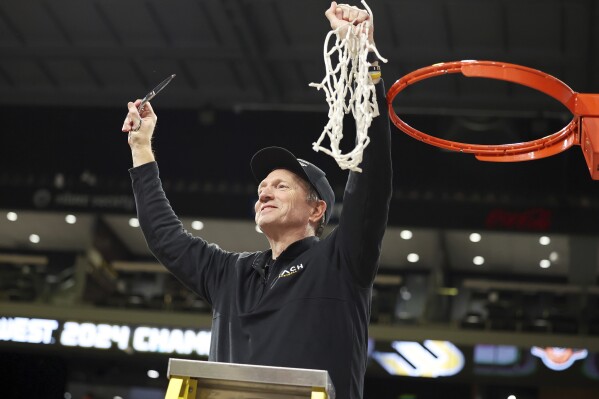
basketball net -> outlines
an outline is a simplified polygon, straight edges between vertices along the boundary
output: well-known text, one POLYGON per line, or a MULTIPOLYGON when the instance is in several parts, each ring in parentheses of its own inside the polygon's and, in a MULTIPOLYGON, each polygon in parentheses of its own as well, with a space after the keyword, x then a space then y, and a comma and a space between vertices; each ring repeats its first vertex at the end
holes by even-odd
POLYGON ((358 172, 362 171, 359 166, 362 161, 363 152, 369 143, 368 130, 374 117, 379 116, 375 87, 370 77, 368 68, 371 64, 367 60, 368 52, 373 51, 380 61, 387 62, 379 53, 375 46, 369 43, 368 34, 373 22, 373 15, 366 2, 362 2, 371 19, 356 25, 350 23, 343 38, 340 33, 345 25, 329 32, 325 38, 324 49, 325 76, 321 83, 310 83, 310 86, 324 91, 329 108, 328 116, 329 120, 317 141, 313 143, 313 148, 316 152, 321 151, 333 157, 341 169, 347 169, 358 172), (356 126, 356 143, 354 149, 344 154, 339 147, 343 136, 343 121, 344 115, 351 113, 355 120, 356 126), (322 143, 328 135, 330 142, 330 149, 323 147, 322 143), (329 44, 334 34, 336 38, 334 45, 329 44), (335 57, 337 62, 333 64, 335 57))

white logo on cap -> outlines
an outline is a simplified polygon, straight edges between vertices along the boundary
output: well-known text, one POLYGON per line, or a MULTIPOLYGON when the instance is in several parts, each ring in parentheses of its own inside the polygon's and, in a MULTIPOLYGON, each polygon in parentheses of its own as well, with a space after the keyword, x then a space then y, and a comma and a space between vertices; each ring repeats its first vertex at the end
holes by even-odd
POLYGON ((307 162, 300 159, 298 159, 298 161, 302 167, 307 166, 308 166, 308 163, 307 162))

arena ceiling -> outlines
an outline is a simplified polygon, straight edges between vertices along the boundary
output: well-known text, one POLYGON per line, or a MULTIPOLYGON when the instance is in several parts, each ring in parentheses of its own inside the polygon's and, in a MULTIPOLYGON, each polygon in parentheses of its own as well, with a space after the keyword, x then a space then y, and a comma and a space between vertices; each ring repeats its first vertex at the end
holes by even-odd
MULTIPOLYGON (((221 107, 247 107, 273 109, 323 108, 323 95, 308 87, 308 83, 321 81, 323 74, 322 47, 329 26, 323 14, 329 3, 315 0, 292 2, 284 0, 143 0, 29 1, 7 0, 0 3, 0 103, 28 105, 104 106, 116 108, 131 98, 140 97, 169 74, 178 75, 158 104, 171 107, 200 107, 209 104, 221 107)), ((388 86, 406 73, 435 63, 468 59, 501 61, 523 65, 550 73, 580 92, 597 92, 599 88, 597 46, 599 42, 599 8, 593 0, 496 0, 483 2, 472 0, 374 0, 369 3, 375 17, 377 47, 390 61, 382 70, 388 86)), ((508 84, 489 88, 484 82, 477 86, 462 80, 441 85, 439 90, 424 86, 408 96, 401 104, 404 109, 423 112, 457 112, 456 105, 481 110, 533 111, 542 112, 547 103, 543 96, 534 96, 508 84)))

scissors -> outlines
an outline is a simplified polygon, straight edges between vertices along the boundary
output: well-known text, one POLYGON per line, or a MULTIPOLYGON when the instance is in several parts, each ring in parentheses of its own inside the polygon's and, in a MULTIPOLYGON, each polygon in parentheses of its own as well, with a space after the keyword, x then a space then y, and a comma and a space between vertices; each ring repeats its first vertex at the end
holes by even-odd
POLYGON ((164 80, 159 84, 142 99, 142 101, 138 107, 138 111, 142 112, 141 111, 146 103, 152 99, 162 90, 175 78, 176 74, 172 74, 164 80))

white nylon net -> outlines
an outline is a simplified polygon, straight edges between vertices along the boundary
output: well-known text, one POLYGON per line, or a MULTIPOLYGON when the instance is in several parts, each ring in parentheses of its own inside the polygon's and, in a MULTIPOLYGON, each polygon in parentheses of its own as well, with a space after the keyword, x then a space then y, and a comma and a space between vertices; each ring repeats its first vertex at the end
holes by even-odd
POLYGON ((310 86, 324 91, 329 108, 328 116, 329 120, 318 140, 313 143, 313 148, 316 152, 321 151, 333 157, 341 168, 359 172, 363 171, 359 166, 362 161, 363 152, 369 143, 368 130, 374 117, 378 116, 378 105, 375 92, 375 87, 370 77, 368 68, 371 64, 367 61, 368 52, 372 51, 376 54, 380 61, 387 62, 379 53, 377 49, 368 42, 368 35, 373 18, 372 12, 364 0, 362 2, 370 16, 370 20, 365 21, 357 25, 351 24, 344 37, 340 37, 339 32, 343 27, 330 31, 325 38, 324 47, 325 76, 321 83, 310 83, 310 86), (356 143, 354 149, 344 154, 339 147, 343 136, 343 116, 351 112, 356 122, 356 143), (322 146, 322 142, 328 136, 330 141, 330 149, 322 146), (334 34, 336 38, 334 45, 329 49, 329 43, 334 34), (333 58, 337 58, 337 63, 333 66, 333 58))

